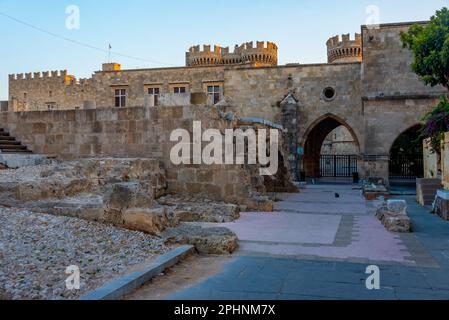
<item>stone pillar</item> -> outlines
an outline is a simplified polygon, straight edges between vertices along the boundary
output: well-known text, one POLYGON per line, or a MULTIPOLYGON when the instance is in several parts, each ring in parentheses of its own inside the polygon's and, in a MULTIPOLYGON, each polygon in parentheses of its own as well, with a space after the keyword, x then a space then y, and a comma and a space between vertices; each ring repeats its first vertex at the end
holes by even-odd
POLYGON ((424 178, 429 179, 437 178, 439 175, 439 155, 435 152, 432 149, 430 143, 430 139, 427 139, 423 141, 424 166, 424 178))
POLYGON ((389 186, 389 163, 390 159, 389 155, 364 155, 363 160, 362 177, 366 180, 382 180, 386 186, 389 186))
POLYGON ((284 150, 286 150, 288 157, 291 177, 295 180, 299 180, 300 176, 299 161, 300 161, 298 152, 299 146, 299 136, 298 138, 299 130, 299 105, 298 100, 294 97, 293 93, 289 93, 285 99, 281 102, 282 114, 282 124, 284 128, 284 133, 283 137, 284 143, 284 150))

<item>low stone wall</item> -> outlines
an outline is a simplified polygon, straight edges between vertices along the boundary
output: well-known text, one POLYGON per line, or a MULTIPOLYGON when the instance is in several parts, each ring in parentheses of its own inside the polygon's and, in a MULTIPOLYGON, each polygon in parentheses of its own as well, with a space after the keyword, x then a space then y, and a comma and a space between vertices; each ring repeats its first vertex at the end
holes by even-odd
POLYGON ((21 141, 36 153, 56 156, 62 160, 71 160, 80 158, 97 157, 153 158, 162 160, 167 173, 168 192, 202 194, 213 199, 242 204, 257 208, 258 200, 247 201, 256 189, 254 185, 258 183, 244 165, 220 165, 207 166, 203 165, 175 166, 170 162, 170 152, 175 143, 170 142, 170 133, 176 129, 185 129, 192 133, 193 121, 201 121, 203 130, 210 128, 222 130, 235 127, 235 122, 221 119, 216 109, 200 106, 190 106, 186 107, 149 107, 107 108, 99 109, 11 113, 0 113, 0 125, 21 141))

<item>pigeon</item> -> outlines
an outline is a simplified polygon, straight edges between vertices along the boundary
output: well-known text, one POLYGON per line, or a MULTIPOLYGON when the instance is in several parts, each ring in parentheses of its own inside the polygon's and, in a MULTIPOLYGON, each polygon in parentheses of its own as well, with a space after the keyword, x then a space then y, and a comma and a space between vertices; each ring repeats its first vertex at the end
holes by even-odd
POLYGON ((339 193, 335 193, 335 198, 340 198, 340 194, 339 193))

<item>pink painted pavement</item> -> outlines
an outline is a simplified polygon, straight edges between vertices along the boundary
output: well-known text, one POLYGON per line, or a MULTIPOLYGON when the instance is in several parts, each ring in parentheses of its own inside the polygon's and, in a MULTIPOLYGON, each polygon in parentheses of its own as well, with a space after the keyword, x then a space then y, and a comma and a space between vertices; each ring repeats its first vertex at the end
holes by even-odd
POLYGON ((397 234, 388 232, 368 209, 367 203, 361 195, 360 190, 355 190, 350 186, 310 186, 299 194, 288 195, 285 201, 277 203, 275 207, 278 212, 272 213, 257 212, 253 213, 243 213, 240 219, 233 223, 219 224, 234 231, 240 240, 240 252, 295 256, 313 256, 325 258, 346 259, 365 259, 377 261, 405 262, 410 255, 397 234), (348 227, 339 230, 343 215, 353 217, 353 228, 348 227), (335 243, 338 230, 341 237, 347 238, 347 242, 343 245, 335 243), (340 198, 335 198, 335 192, 340 193, 340 198))

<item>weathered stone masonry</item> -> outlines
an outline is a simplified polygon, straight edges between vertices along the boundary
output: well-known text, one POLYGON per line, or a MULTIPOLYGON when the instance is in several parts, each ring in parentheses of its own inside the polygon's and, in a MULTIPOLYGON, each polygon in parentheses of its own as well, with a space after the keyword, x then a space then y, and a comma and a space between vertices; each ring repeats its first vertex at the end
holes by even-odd
POLYGON ((235 123, 220 119, 216 110, 190 106, 188 107, 170 107, 158 108, 140 107, 119 109, 109 108, 86 110, 74 110, 10 113, 2 113, 0 117, 2 125, 12 131, 37 153, 56 155, 62 160, 71 160, 81 158, 107 157, 128 158, 152 158, 160 160, 167 173, 168 192, 203 194, 209 198, 237 203, 257 208, 257 202, 251 194, 257 187, 250 172, 244 166, 236 165, 195 165, 178 167, 170 162, 170 151, 175 142, 170 142, 170 134, 173 130, 182 128, 191 132, 193 120, 200 120, 204 129, 211 128, 222 130, 235 127, 235 123), (251 197, 255 202, 247 203, 251 197))
MULTIPOLYGON (((347 128, 356 143, 359 158, 358 169, 361 177, 380 177, 388 180, 390 149, 397 137, 403 132, 419 123, 426 112, 432 108, 441 93, 446 93, 442 87, 427 87, 411 69, 412 53, 401 45, 400 32, 408 29, 411 23, 381 25, 376 29, 363 26, 359 35, 353 40, 347 35, 331 38, 327 43, 329 63, 321 64, 276 66, 275 59, 263 55, 263 51, 271 50, 277 56, 277 48, 274 44, 251 46, 253 51, 262 50, 251 59, 230 58, 227 48, 193 47, 187 55, 187 67, 131 70, 122 70, 118 64, 106 64, 87 81, 87 87, 83 89, 74 78, 72 88, 65 80, 63 89, 56 89, 51 93, 60 100, 61 108, 80 107, 110 108, 114 105, 116 89, 124 89, 126 93, 126 106, 144 106, 152 89, 157 89, 160 94, 173 95, 181 86, 186 95, 202 93, 217 89, 221 99, 226 101, 224 111, 233 112, 242 118, 258 118, 285 125, 286 139, 290 145, 288 149, 292 152, 301 146, 306 150, 298 165, 310 177, 316 176, 321 145, 328 134, 341 125, 347 128), (282 103, 287 100, 296 102, 288 106, 282 103), (260 59, 274 63, 260 63, 260 59), (289 110, 288 117, 282 111, 289 110)), ((143 139, 151 141, 154 128, 149 128, 139 122, 144 115, 140 114, 134 119, 142 131, 133 131, 134 121, 128 126, 119 122, 95 128, 101 134, 73 144, 74 137, 68 137, 57 146, 44 144, 63 137, 51 133, 49 138, 43 133, 38 134, 39 147, 33 151, 78 155, 125 151, 132 155, 142 148, 147 152, 159 148, 152 143, 142 143, 143 139), (101 139, 103 133, 112 130, 109 126, 116 128, 108 141, 101 139)), ((49 94, 45 79, 31 79, 29 74, 28 80, 15 76, 10 76, 10 106, 21 106, 26 104, 21 97, 26 90, 28 101, 38 101, 44 110, 46 98, 41 95, 49 94)), ((11 132, 23 141, 22 133, 31 141, 30 130, 39 130, 40 123, 32 129, 23 129, 13 123, 6 124, 12 127, 11 132)), ((58 116, 70 119, 76 114, 69 111, 58 116)), ((48 117, 42 113, 21 116, 33 118, 48 117)), ((93 111, 75 115, 90 117, 93 111)), ((118 117, 127 112, 144 112, 119 110, 118 117)), ((237 50, 240 57, 246 45, 237 50)), ((68 124, 62 121, 57 124, 65 128, 68 124)), ((82 121, 70 125, 83 126, 82 121)), ((109 111, 99 111, 100 117, 109 111)), ((80 131, 92 129, 75 128, 80 131)))

